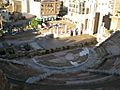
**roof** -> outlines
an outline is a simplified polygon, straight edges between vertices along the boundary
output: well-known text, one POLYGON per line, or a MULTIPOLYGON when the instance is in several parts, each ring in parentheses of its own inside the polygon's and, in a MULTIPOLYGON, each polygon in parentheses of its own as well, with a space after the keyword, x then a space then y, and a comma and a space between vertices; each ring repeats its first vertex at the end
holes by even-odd
POLYGON ((22 16, 25 16, 26 19, 30 19, 36 17, 35 15, 30 14, 26 13, 22 13, 22 16))

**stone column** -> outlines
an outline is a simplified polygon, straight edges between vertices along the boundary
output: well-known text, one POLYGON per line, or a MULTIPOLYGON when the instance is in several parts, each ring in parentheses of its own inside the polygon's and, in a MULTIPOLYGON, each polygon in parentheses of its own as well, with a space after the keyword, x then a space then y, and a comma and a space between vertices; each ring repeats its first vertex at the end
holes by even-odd
POLYGON ((67 32, 67 25, 65 25, 65 30, 64 31, 66 35, 67 32))
POLYGON ((102 30, 101 32, 102 29, 101 29, 103 25, 102 21, 103 17, 103 14, 100 14, 99 21, 98 29, 97 36, 97 40, 99 43, 101 36, 102 32, 101 34, 102 30))
POLYGON ((78 30, 78 35, 81 35, 81 23, 79 22, 77 26, 78 30))
POLYGON ((62 28, 60 31, 60 34, 63 34, 62 28))
POLYGON ((54 30, 53 28, 52 33, 55 34, 55 29, 54 30))
POLYGON ((73 31, 73 36, 76 36, 75 29, 73 31))
POLYGON ((56 33, 58 36, 59 32, 59 27, 57 25, 56 31, 57 29, 56 33))

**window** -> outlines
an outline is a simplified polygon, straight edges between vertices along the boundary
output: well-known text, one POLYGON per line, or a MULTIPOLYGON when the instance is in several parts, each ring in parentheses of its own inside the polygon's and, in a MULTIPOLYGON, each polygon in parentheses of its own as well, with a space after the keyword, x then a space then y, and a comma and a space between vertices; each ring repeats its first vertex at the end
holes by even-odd
POLYGON ((75 8, 75 5, 72 6, 75 8))
POLYGON ((85 8, 82 9, 82 14, 85 14, 85 8))
POLYGON ((51 7, 53 7, 52 3, 50 6, 51 7))
POLYGON ((68 10, 71 11, 71 9, 68 10))
POLYGON ((78 5, 76 5, 76 8, 78 8, 78 5))
POLYGON ((90 13, 89 12, 89 8, 86 9, 86 14, 90 13))
POLYGON ((82 6, 85 7, 85 2, 84 3, 83 1, 82 6))

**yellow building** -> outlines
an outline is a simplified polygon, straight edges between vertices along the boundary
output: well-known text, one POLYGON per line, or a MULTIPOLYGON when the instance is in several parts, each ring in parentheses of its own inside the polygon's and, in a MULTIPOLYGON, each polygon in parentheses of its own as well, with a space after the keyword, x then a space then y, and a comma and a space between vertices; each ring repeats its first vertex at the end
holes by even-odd
POLYGON ((60 9, 61 5, 61 2, 56 0, 51 0, 53 1, 47 0, 43 0, 45 1, 41 1, 41 15, 44 16, 54 16, 55 14, 55 16, 59 14, 60 9))
POLYGON ((44 21, 56 19, 58 14, 59 14, 61 7, 61 3, 62 5, 61 1, 57 0, 42 0, 41 3, 41 13, 40 11, 41 17, 43 20, 44 21))
POLYGON ((13 5, 13 11, 18 12, 22 12, 22 1, 20 0, 14 0, 13 5))
POLYGON ((112 0, 114 1, 114 5, 113 14, 115 15, 119 15, 120 17, 120 0, 112 0))
POLYGON ((120 30, 120 17, 116 16, 112 16, 111 19, 111 25, 110 29, 116 31, 116 30, 120 30))

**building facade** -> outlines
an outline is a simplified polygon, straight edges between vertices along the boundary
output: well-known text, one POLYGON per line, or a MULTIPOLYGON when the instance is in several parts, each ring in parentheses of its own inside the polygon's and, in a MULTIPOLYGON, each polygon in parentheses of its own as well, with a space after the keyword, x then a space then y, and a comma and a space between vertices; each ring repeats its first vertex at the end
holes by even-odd
POLYGON ((115 30, 120 30, 120 17, 116 16, 111 16, 111 23, 110 30, 117 31, 115 30))
POLYGON ((120 13, 119 10, 120 12, 120 1, 118 0, 105 0, 107 1, 103 0, 98 0, 97 4, 98 6, 97 7, 97 11, 95 12, 99 13, 98 27, 97 30, 98 30, 97 35, 97 39, 100 43, 100 41, 104 41, 107 37, 105 34, 106 30, 110 30, 110 29, 114 31, 119 28, 118 21, 119 23, 119 18, 118 17, 120 13), (108 14, 109 15, 108 19, 105 20, 105 18, 108 14), (106 24, 107 26, 109 28, 106 28, 106 24))
POLYGON ((119 16, 120 14, 120 0, 69 0, 68 14, 67 17, 69 20, 75 23, 76 23, 76 29, 77 27, 81 35, 82 34, 91 34, 89 35, 96 34, 97 36, 97 40, 99 41, 103 40, 103 38, 105 39, 106 37, 104 38, 105 31, 107 28, 107 30, 112 29, 119 29, 119 18, 117 17, 111 17, 111 15, 114 16, 119 16), (115 28, 113 24, 117 24, 115 26, 115 28))
POLYGON ((38 18, 40 19, 47 20, 53 18, 53 19, 56 18, 59 13, 61 5, 61 2, 57 0, 10 0, 10 1, 13 5, 14 9, 13 7, 13 11, 25 13, 28 13, 34 15, 38 18))
POLYGON ((41 14, 42 18, 44 18, 46 20, 51 20, 56 19, 58 14, 59 14, 61 8, 61 4, 62 4, 60 1, 56 0, 50 0, 52 1, 47 0, 43 0, 42 2, 41 0, 41 14))
POLYGON ((96 0, 69 0, 68 15, 68 19, 75 23, 76 23, 76 29, 77 27, 81 35, 82 34, 93 34, 94 33, 93 29, 94 25, 94 21, 96 6, 96 0))
POLYGON ((113 15, 120 16, 120 0, 111 0, 114 2, 113 5, 113 15))
POLYGON ((63 6, 68 7, 69 7, 69 0, 59 0, 63 2, 63 6))

